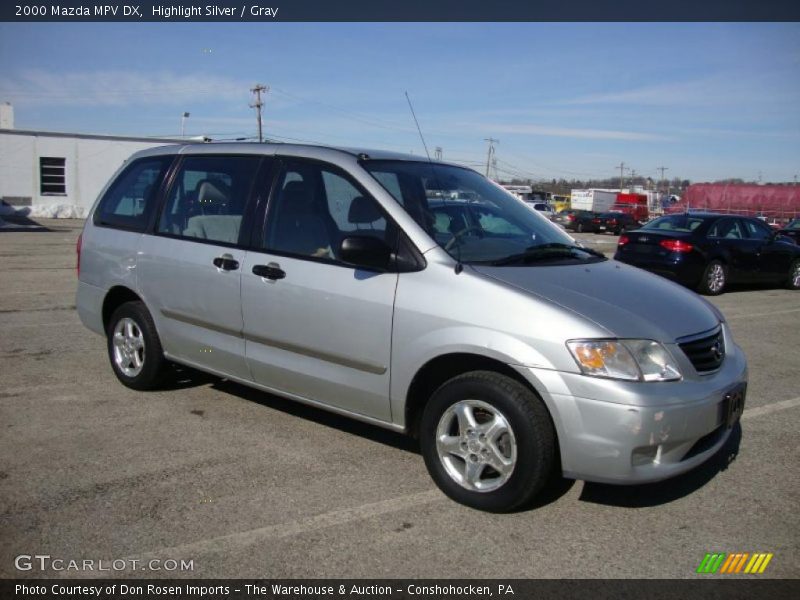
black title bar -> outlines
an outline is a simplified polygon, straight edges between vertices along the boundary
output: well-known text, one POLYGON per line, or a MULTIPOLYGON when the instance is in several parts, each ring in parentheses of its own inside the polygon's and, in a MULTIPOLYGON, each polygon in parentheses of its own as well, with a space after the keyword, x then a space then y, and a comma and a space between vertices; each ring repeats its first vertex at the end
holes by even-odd
POLYGON ((614 22, 637 21, 800 21, 800 3, 796 0, 670 0, 662 2, 643 0, 330 0, 262 0, 136 1, 118 2, 110 0, 104 2, 16 0, 0 3, 0 22, 204 22, 265 22, 288 21, 325 22, 480 22, 537 21, 597 21, 614 22))
POLYGON ((785 600, 796 598, 800 587, 797 580, 773 580, 739 576, 725 578, 710 576, 704 579, 686 580, 534 580, 507 579, 463 580, 245 580, 180 579, 136 580, 109 579, 0 580, 0 597, 9 600, 38 599, 83 600, 90 598, 109 600, 291 600, 318 598, 329 600, 479 600, 490 598, 497 600, 549 599, 568 600, 601 600, 622 598, 656 600, 750 600, 754 598, 785 600))

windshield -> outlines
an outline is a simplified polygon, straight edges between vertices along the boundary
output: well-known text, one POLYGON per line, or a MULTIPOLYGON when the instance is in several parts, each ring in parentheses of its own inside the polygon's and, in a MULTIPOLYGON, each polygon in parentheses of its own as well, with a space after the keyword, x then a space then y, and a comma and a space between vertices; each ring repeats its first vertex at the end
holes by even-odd
POLYGON ((404 208, 415 221, 445 250, 455 259, 465 263, 530 264, 531 249, 546 246, 549 252, 539 253, 538 261, 582 262, 588 260, 600 260, 596 253, 579 248, 566 233, 507 192, 474 171, 464 168, 427 162, 367 160, 360 163, 404 208))

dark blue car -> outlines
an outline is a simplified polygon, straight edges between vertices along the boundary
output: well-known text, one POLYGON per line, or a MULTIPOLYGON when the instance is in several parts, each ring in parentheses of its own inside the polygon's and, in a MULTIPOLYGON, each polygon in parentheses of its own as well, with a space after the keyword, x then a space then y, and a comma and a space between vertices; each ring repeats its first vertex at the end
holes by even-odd
POLYGON ((656 219, 639 229, 628 232, 620 237, 615 259, 661 275, 708 295, 721 294, 730 283, 765 283, 783 285, 791 289, 800 289, 800 247, 756 218, 708 213, 686 213, 669 215, 656 219))

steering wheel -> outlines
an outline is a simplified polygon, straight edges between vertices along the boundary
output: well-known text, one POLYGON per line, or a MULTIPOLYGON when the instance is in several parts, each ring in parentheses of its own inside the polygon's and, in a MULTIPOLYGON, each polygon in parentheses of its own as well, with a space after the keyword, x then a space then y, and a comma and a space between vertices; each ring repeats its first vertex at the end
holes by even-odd
MULTIPOLYGON (((470 232, 475 231, 483 233, 483 229, 481 226, 473 225, 464 228, 457 232, 453 234, 453 237, 445 244, 444 249, 446 250, 450 250, 460 238, 470 232)), ((479 237, 483 237, 482 235, 479 237)))

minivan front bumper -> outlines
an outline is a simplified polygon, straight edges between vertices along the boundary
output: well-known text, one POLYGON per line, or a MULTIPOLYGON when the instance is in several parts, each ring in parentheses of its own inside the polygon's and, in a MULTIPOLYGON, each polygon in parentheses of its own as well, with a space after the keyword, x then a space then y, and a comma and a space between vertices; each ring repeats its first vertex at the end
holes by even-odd
POLYGON ((580 374, 541 369, 517 367, 519 371, 536 387, 550 410, 559 439, 563 476, 588 481, 621 484, 634 484, 658 481, 686 472, 706 461, 724 445, 733 430, 727 421, 731 399, 743 400, 748 376, 746 360, 742 350, 728 339, 726 360, 715 374, 662 383, 635 383, 588 377, 580 374))

